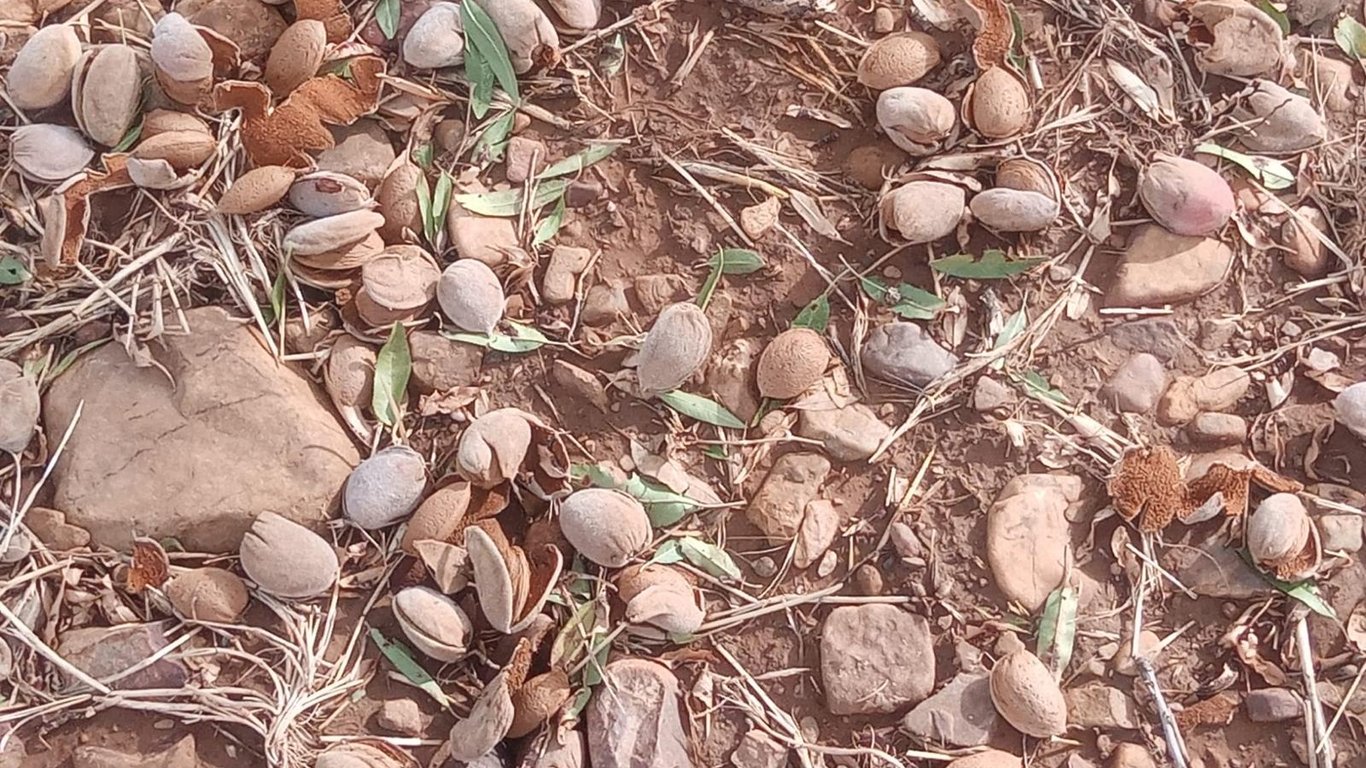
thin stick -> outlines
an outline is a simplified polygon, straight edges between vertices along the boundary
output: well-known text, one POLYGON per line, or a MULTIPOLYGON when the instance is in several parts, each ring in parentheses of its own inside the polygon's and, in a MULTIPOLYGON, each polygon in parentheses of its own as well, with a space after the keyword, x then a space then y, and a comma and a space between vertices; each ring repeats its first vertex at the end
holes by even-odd
POLYGON ((1323 768, 1331 768, 1334 762, 1335 754, 1326 728, 1322 704, 1318 695, 1311 649, 1311 641, 1307 624, 1307 615, 1301 615, 1296 624, 1297 649, 1310 710, 1311 732, 1319 742, 1316 752, 1321 755, 1323 768))
MULTIPOLYGON (((1134 601, 1134 621, 1131 635, 1132 639, 1131 654, 1154 701, 1170 759, 1174 768, 1189 768, 1185 756, 1185 744, 1170 708, 1163 694, 1152 663, 1139 647, 1139 638, 1141 634, 1143 621, 1143 607, 1148 583, 1154 578, 1151 574, 1152 565, 1145 560, 1134 601)), ((1151 549, 1151 534, 1145 534, 1145 549, 1151 549)))

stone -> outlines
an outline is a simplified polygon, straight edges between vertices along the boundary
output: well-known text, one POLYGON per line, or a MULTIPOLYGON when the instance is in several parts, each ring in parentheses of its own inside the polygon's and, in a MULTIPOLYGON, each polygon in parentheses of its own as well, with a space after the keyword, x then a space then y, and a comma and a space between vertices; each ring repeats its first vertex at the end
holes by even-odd
POLYGON ((681 276, 672 274, 649 274, 635 277, 633 284, 636 298, 644 312, 649 315, 657 315, 668 305, 688 299, 687 283, 681 276))
POLYGON ((1167 567, 1174 572, 1179 580, 1196 593, 1208 597, 1235 599, 1259 597, 1275 593, 1275 589, 1262 578, 1237 552, 1220 541, 1212 539, 1195 548, 1169 549, 1167 567))
POLYGON ((1114 687, 1100 683, 1090 683, 1067 689, 1064 694, 1067 704, 1069 725, 1106 730, 1115 728, 1132 730, 1139 728, 1141 721, 1135 703, 1131 697, 1114 687))
POLYGON ((840 606, 831 611, 822 628, 820 644, 821 675, 828 709, 834 715, 857 715, 893 713, 922 701, 932 692, 935 679, 935 658, 932 635, 926 619, 888 604, 867 604, 855 606, 840 606))
POLYGON ((636 658, 622 658, 607 664, 603 672, 603 684, 589 702, 587 720, 588 749, 591 765, 595 768, 692 768, 693 763, 688 750, 688 741, 680 714, 678 680, 669 669, 655 662, 636 658))
POLYGON ((378 187, 388 169, 396 158, 396 153, 386 133, 378 123, 366 120, 332 130, 337 145, 320 153, 317 158, 316 165, 318 171, 330 171, 347 175, 359 180, 372 190, 378 187))
POLYGON ((769 197, 764 202, 742 209, 740 216, 741 227, 750 238, 757 239, 768 232, 779 221, 781 210, 781 201, 775 197, 769 197))
POLYGON ((1218 240, 1197 236, 1177 235, 1156 224, 1146 224, 1135 228, 1115 270, 1113 283, 1106 293, 1105 302, 1107 307, 1146 307, 1189 302, 1212 290, 1222 283, 1232 263, 1233 253, 1231 248, 1218 240))
POLYGON ((545 145, 539 140, 523 136, 514 136, 508 142, 505 161, 507 180, 513 184, 523 184, 547 165, 547 150, 545 145))
POLYGON ((446 218, 447 233, 453 247, 459 257, 477 260, 491 267, 496 267, 509 260, 509 255, 519 255, 523 253, 515 225, 515 219, 508 218, 480 216, 466 212, 457 203, 452 203, 446 218))
POLYGON ((480 379, 484 352, 482 347, 453 341, 434 331, 416 331, 409 334, 410 353, 412 360, 411 380, 414 386, 420 393, 446 392, 462 387, 474 386, 480 379))
POLYGON ((1118 412, 1144 414, 1151 412, 1157 404, 1168 383, 1168 374, 1161 361, 1154 354, 1140 353, 1131 357, 1111 376, 1103 391, 1103 395, 1115 404, 1118 412))
POLYGON ((1244 418, 1232 414, 1201 412, 1185 428, 1187 436, 1193 442, 1209 446, 1237 445, 1246 441, 1249 426, 1244 418))
POLYGON ((592 261, 593 252, 586 248, 559 245, 552 250, 546 271, 542 281, 542 297, 548 302, 554 304, 567 303, 575 298, 578 278, 592 261))
POLYGON ((918 558, 924 556, 924 547, 912 528, 906 522, 896 521, 891 525, 890 536, 891 541, 899 556, 906 558, 918 558))
POLYGON ((259 0, 183 0, 175 5, 175 9, 193 24, 211 29, 237 45, 243 60, 262 60, 287 27, 285 20, 277 9, 259 0))
POLYGON ((797 534, 793 560, 793 565, 800 569, 807 568, 825 553, 833 543, 840 530, 840 515, 830 500, 817 499, 807 504, 805 514, 797 534))
POLYGON ((1110 340, 1118 347, 1131 352, 1150 353, 1163 362, 1169 362, 1176 358, 1185 346, 1183 337, 1174 320, 1169 317, 1154 317, 1120 324, 1109 329, 1110 340))
POLYGON ((874 32, 880 34, 886 34, 891 32, 895 29, 897 20, 895 12, 892 9, 885 6, 879 6, 874 12, 873 24, 874 32))
MULTIPOLYGON (((1341 551, 1351 554, 1360 551, 1363 547, 1363 517, 1355 514, 1325 514, 1318 517, 1318 527, 1321 535, 1323 549, 1327 551, 1341 551)), ((32 509, 25 521, 32 516, 32 509)))
POLYGON ((592 204, 602 197, 604 188, 601 182, 594 180, 577 179, 569 182, 565 190, 565 198, 566 206, 571 209, 582 208, 592 204))
POLYGON ((805 409, 800 411, 797 432, 800 436, 820 441, 826 451, 832 458, 842 461, 861 461, 871 457, 891 431, 890 427, 880 420, 872 409, 860 403, 854 403, 838 409, 805 409))
POLYGON ((191 332, 181 335, 165 334, 147 349, 157 364, 142 368, 117 345, 106 345, 80 357, 49 389, 44 410, 49 434, 62 434, 81 401, 84 405, 82 417, 55 471, 54 506, 65 512, 67 522, 90 531, 92 543, 127 552, 134 536, 178 539, 190 552, 233 553, 259 512, 271 511, 310 526, 328 519, 332 501, 360 457, 356 448, 316 390, 290 366, 276 361, 245 323, 231 318, 223 308, 206 307, 186 311, 191 332))
POLYGON ((1131 743, 1120 743, 1115 749, 1108 764, 1108 768, 1158 768, 1158 764, 1144 746, 1131 743))
POLYGON ((904 729, 927 742, 962 748, 986 745, 1011 730, 1009 725, 1000 717, 991 699, 989 673, 960 673, 950 680, 943 688, 911 710, 901 721, 904 729))
POLYGON ((1002 382, 989 376, 980 376, 973 390, 972 401, 973 408, 980 413, 989 413, 1001 415, 1013 408, 1018 401, 1018 394, 1014 389, 1002 382))
POLYGON ((1300 719, 1303 715, 1303 704, 1300 698, 1294 691, 1284 688, 1268 688, 1252 691, 1244 695, 1243 703, 1249 720, 1255 723, 1270 723, 1283 722, 1300 719))
POLYGON ((1247 392, 1252 381, 1246 372, 1234 367, 1224 367, 1198 377, 1178 376, 1169 386, 1158 403, 1157 414, 1158 421, 1166 426, 1189 423, 1201 412, 1221 412, 1232 408, 1247 392))
POLYGON ((908 322, 894 322, 879 326, 873 330, 863 349, 862 357, 865 368, 875 376, 898 383, 907 383, 922 387, 953 370, 958 362, 957 356, 942 347, 919 325, 908 322))
MULTIPOLYGON (((116 690, 180 688, 188 681, 188 671, 179 661, 163 658, 133 673, 113 679, 144 661, 166 647, 165 622, 139 624, 127 624, 110 627, 89 627, 67 631, 59 635, 56 650, 77 669, 116 690)), ((66 677, 69 686, 85 688, 84 684, 73 677, 66 677)))
POLYGON ((551 378, 554 383, 573 398, 588 403, 605 414, 610 408, 610 402, 605 388, 601 381, 590 372, 558 358, 551 365, 551 378))
POLYGON ((736 768, 782 768, 786 766, 790 750, 763 731, 757 728, 744 734, 731 756, 731 764, 736 768))
POLYGON ((884 587, 884 581, 881 573, 876 566, 870 563, 864 563, 854 570, 853 579, 856 593, 867 596, 876 596, 882 594, 884 587))
POLYGON ((822 456, 812 453, 788 453, 778 458, 745 512, 747 519, 767 537, 771 544, 786 545, 796 537, 803 522, 808 504, 815 499, 831 468, 829 461, 822 456))
POLYGON ((418 703, 409 697, 387 700, 381 705, 376 721, 379 727, 392 733, 414 737, 422 735, 431 719, 422 712, 418 703))
POLYGON ((755 367, 761 351, 761 342, 752 338, 738 338, 727 343, 714 354, 706 370, 705 386, 718 401, 747 424, 757 413, 759 405, 755 380, 755 367))
POLYGON ((600 326, 612 323, 621 315, 629 314, 631 310, 624 288, 618 283, 594 285, 588 292, 583 303, 582 318, 584 323, 594 326, 600 326))
POLYGON ((24 523, 48 548, 58 552, 64 552, 89 546, 91 538, 90 533, 84 529, 67 523, 65 514, 57 510, 40 507, 31 507, 24 517, 24 523))
POLYGON ((816 569, 816 574, 819 579, 824 579, 830 576, 838 565, 839 561, 839 556, 837 552, 827 550, 820 559, 816 569))
POLYGON ((71 756, 71 768, 197 768, 202 764, 198 758, 196 742, 194 734, 187 734, 165 750, 151 753, 139 750, 133 753, 124 753, 113 749, 85 744, 76 747, 71 756))
POLYGON ((1070 541, 1070 530, 1066 515, 1068 506, 1080 499, 1082 488, 1081 478, 1073 475, 1026 474, 1012 479, 1002 490, 987 514, 987 556, 998 587, 1007 600, 1017 602, 1032 612, 1040 608, 1050 593, 1060 585, 1066 571, 1065 562, 1070 541))

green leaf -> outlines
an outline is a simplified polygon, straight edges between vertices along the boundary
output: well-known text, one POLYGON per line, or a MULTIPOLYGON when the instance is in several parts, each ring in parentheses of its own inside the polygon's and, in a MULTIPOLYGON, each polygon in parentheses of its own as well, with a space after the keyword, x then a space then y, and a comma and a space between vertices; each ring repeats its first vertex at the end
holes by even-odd
POLYGON ((277 275, 272 287, 269 297, 271 315, 266 321, 268 325, 284 318, 287 282, 285 271, 282 269, 277 275))
POLYGON ((419 209, 419 217, 422 222, 423 230, 423 235, 430 243, 433 234, 430 229, 432 206, 432 196, 428 180, 425 173, 419 176, 415 190, 419 209))
POLYGON ((427 142, 414 147, 411 153, 411 158, 424 172, 430 170, 433 164, 435 151, 434 144, 427 142))
POLYGON ((501 115, 487 126, 480 135, 472 150, 476 162, 494 162, 499 160, 503 157, 515 120, 515 113, 510 111, 501 115))
POLYGON ((918 320, 933 319, 939 310, 945 306, 945 302, 934 294, 907 283, 900 283, 894 287, 890 287, 881 279, 874 277, 860 277, 860 285, 864 292, 875 301, 889 307, 897 314, 908 319, 918 320))
POLYGON ((412 361, 406 333, 402 323, 395 323, 388 339, 377 355, 373 387, 372 408, 378 420, 386 426, 393 427, 401 420, 403 411, 402 406, 412 368, 412 361))
POLYGON ((1205 143, 1196 147, 1194 152, 1215 155, 1238 165, 1269 190, 1280 190, 1293 187, 1296 180, 1295 174, 1281 161, 1271 158, 1249 155, 1222 147, 1211 143, 1205 143))
POLYGON ((564 716, 568 719, 576 721, 580 718, 581 713, 585 710, 593 695, 593 688, 591 684, 586 684, 577 690, 575 694, 566 707, 564 716))
POLYGON ((21 260, 11 255, 0 259, 0 285, 19 285, 31 279, 32 275, 21 260))
POLYGON ((569 157, 555 163, 539 173, 536 178, 542 180, 568 175, 575 175, 609 156, 623 145, 612 142, 611 144, 596 144, 569 157))
POLYGON ((576 664, 580 654, 586 647, 586 639, 591 637, 596 617, 596 602, 590 599, 583 602, 574 609, 567 621, 554 638, 550 651, 551 664, 563 667, 570 667, 576 664))
POLYGON ((470 86, 470 109, 476 119, 483 119, 491 107, 495 76, 486 58, 467 43, 465 50, 465 74, 470 86))
POLYGON ((720 445, 709 445, 702 449, 702 454, 710 458, 720 461, 729 461, 730 455, 724 447, 720 445))
POLYGON ((1036 652, 1040 658, 1053 658, 1053 670, 1060 673, 1065 670, 1072 657, 1075 643, 1077 610, 1079 597, 1076 589, 1065 586, 1056 589, 1050 594, 1045 603, 1039 625, 1036 652))
POLYGON ((735 429, 745 429, 745 424, 725 407, 708 398, 678 390, 675 390, 658 395, 659 399, 670 408, 681 414, 702 422, 720 427, 735 429))
POLYGON ((575 480, 587 480, 593 487, 608 488, 615 488, 616 484, 613 476, 597 464, 577 463, 570 466, 570 477, 575 480))
POLYGON ((669 539, 662 544, 648 562, 652 564, 662 564, 667 565, 681 563, 685 558, 680 545, 681 539, 669 539))
POLYGON ((634 473, 621 490, 637 498, 645 508, 652 525, 657 528, 673 525, 689 514, 701 508, 702 503, 683 494, 677 493, 662 485, 646 479, 634 473))
POLYGON ((454 180, 450 173, 443 170, 437 181, 436 188, 431 201, 429 218, 424 219, 424 226, 428 227, 427 239, 435 248, 438 243, 451 201, 454 180))
POLYGON ((400 16, 400 0, 379 0, 375 10, 375 19, 386 40, 393 40, 397 34, 400 16))
MULTIPOLYGON (((519 215, 523 208, 525 189, 520 188, 481 193, 469 193, 456 195, 454 199, 461 207, 470 212, 479 215, 501 217, 514 217, 519 215)), ((541 185, 536 189, 531 201, 531 208, 536 209, 544 206, 562 197, 568 183, 562 180, 553 180, 541 185)))
POLYGON ((963 253, 931 261, 930 265, 936 271, 952 277, 981 280, 1007 278, 1024 272, 1047 260, 1042 258, 1007 260, 1005 252, 999 249, 987 249, 979 260, 975 260, 971 254, 963 253))
POLYGON ((830 314, 830 305, 828 295, 822 294, 802 308, 791 324, 793 328, 808 328, 819 333, 825 331, 828 326, 830 314))
POLYGON ((370 636, 386 659, 411 683, 426 693, 444 708, 450 709, 450 702, 441 687, 425 669, 416 662, 412 654, 403 643, 390 640, 376 629, 371 628, 370 636))
POLYGON ((1257 567, 1246 550, 1238 550, 1239 556, 1268 583, 1289 597, 1302 603, 1312 611, 1337 622, 1338 618, 1332 606, 1322 596, 1316 583, 1311 578, 1297 582, 1289 582, 1278 579, 1266 573, 1257 567))
POLYGON ((723 275, 747 275, 765 268, 765 263, 760 254, 752 250, 735 248, 726 248, 721 250, 709 260, 708 264, 714 269, 719 268, 723 275))
POLYGON ((1026 394, 1041 399, 1047 399, 1059 404, 1065 404, 1069 401, 1065 394, 1053 388, 1044 376, 1036 371, 1031 370, 1015 378, 1023 384, 1026 394))
POLYGON ((680 553, 693 565, 715 577, 739 582, 742 578, 741 572, 731 556, 722 548, 698 538, 692 537, 678 538, 680 553))
POLYGON ((461 3, 462 21, 467 43, 466 50, 474 50, 486 60, 498 83, 515 105, 520 101, 516 74, 511 62, 509 53, 502 37, 493 21, 484 9, 475 2, 461 3))
POLYGON ((101 338, 83 345, 65 354, 46 374, 47 378, 54 379, 58 377, 63 373, 82 355, 110 341, 110 338, 101 338))
POLYGON ((464 332, 442 332, 442 335, 451 340, 484 347, 494 351, 510 354, 520 354, 533 351, 551 342, 539 329, 511 321, 506 322, 514 331, 513 336, 496 332, 488 335, 464 332))
POLYGON ((1254 0, 1253 4, 1259 9, 1274 20, 1280 28, 1283 35, 1289 35, 1291 32, 1291 24, 1288 17, 1282 8, 1269 0, 1254 0))
POLYGON ((1359 60, 1366 59, 1366 27, 1350 15, 1345 15, 1338 22, 1335 28, 1334 37, 1339 46, 1349 57, 1359 60))
POLYGON ((130 127, 116 146, 109 151, 116 153, 125 152, 133 146, 139 139, 143 129, 143 123, 141 121, 136 125, 130 127))
POLYGON ((549 242, 557 235, 562 227, 566 213, 566 202, 564 196, 561 196, 552 212, 538 223, 532 242, 533 247, 549 242))

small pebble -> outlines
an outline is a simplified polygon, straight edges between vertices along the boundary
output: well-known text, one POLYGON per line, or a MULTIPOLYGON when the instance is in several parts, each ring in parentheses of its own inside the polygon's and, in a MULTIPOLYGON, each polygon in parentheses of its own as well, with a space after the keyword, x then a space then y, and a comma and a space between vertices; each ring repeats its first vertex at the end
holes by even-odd
POLYGON ((879 34, 886 34, 892 32, 896 26, 896 13, 890 8, 884 6, 878 7, 874 13, 873 23, 874 31, 879 34))
POLYGON ((821 559, 817 567, 817 576, 821 578, 827 577, 833 573, 838 564, 838 556, 836 552, 832 551, 827 551, 821 559))
POLYGON ((924 555, 924 547, 913 530, 907 523, 900 521, 892 522, 890 537, 893 546, 902 558, 918 558, 924 555))
POLYGON ((877 568, 868 562, 857 568, 854 574, 854 586, 858 594, 866 596, 876 596, 882 594, 884 586, 883 577, 877 568))
POLYGON ((752 567, 757 575, 762 578, 770 578, 777 573, 777 566, 774 560, 770 557, 764 556, 753 561, 752 567))

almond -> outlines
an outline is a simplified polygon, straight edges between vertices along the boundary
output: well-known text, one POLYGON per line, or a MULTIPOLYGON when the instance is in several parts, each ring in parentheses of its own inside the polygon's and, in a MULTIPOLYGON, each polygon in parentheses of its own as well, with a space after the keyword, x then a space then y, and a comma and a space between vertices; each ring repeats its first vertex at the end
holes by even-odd
POLYGON ((237 178, 219 199, 216 212, 225 215, 241 215, 259 212, 271 207, 280 201, 289 190, 295 178, 294 170, 283 166, 263 166, 249 171, 237 178))
POLYGON ((602 488, 589 488, 574 492, 561 503, 559 515, 560 528, 568 542, 588 560, 608 568, 620 568, 641 552, 650 543, 652 532, 649 518, 639 500, 620 491, 602 488))
POLYGON ((436 295, 438 282, 442 277, 434 259, 421 247, 413 245, 398 245, 389 247, 362 266, 362 288, 368 299, 381 308, 401 313, 413 313, 427 306, 436 295))
POLYGON ((39 388, 33 378, 25 374, 19 366, 7 360, 0 359, 0 450, 17 455, 24 451, 36 430, 41 408, 39 388))
POLYGON ((213 135, 194 131, 170 131, 142 140, 130 153, 131 157, 146 160, 166 160, 173 168, 183 171, 204 163, 217 150, 217 143, 213 135))
POLYGON ((450 264, 441 275, 437 290, 437 298, 443 313, 458 329, 474 333, 491 333, 503 317, 506 301, 502 285, 491 268, 479 261, 472 259, 459 259, 450 264))
POLYGON ((559 38, 554 26, 544 11, 532 0, 475 0, 490 16, 506 44, 515 71, 521 75, 531 70, 539 60, 548 59, 553 61, 558 58, 559 38))
POLYGON ((513 408, 493 410, 472 421, 462 434, 458 443, 455 468, 458 473, 479 488, 491 488, 516 477, 518 471, 530 447, 531 439, 531 425, 520 410, 513 408))
POLYGON ((567 675, 561 670, 556 669, 529 679, 512 694, 514 716, 507 733, 507 738, 521 738, 530 734, 543 723, 547 722, 569 699, 572 689, 567 675))
POLYGON ((996 709, 1007 722, 1026 735, 1043 738, 1061 735, 1067 728, 1067 704, 1062 692, 1050 671, 1035 655, 1026 650, 1016 650, 997 661, 990 674, 990 694, 996 709))
POLYGON ((24 44, 15 57, 6 76, 6 87, 9 98, 21 110, 38 110, 54 106, 66 98, 72 83, 73 72, 82 54, 82 48, 73 26, 66 24, 56 24, 39 29, 24 44))
POLYGON ((1029 92, 1022 78, 1003 66, 995 66, 983 72, 969 88, 964 97, 962 108, 964 122, 984 137, 991 139, 999 139, 1011 137, 1023 131, 1031 120, 1031 102, 1029 92))
POLYGON ((35 123, 18 127, 10 135, 10 152, 12 161, 24 176, 35 182, 57 184, 83 171, 96 154, 77 130, 63 125, 35 123))
POLYGON ((198 132, 206 134, 210 133, 208 125, 201 119, 188 113, 165 109, 156 109, 144 114, 140 139, 144 141, 160 134, 175 131, 183 131, 198 132))
POLYGON ((393 597, 393 611, 406 637, 422 653, 435 660, 448 663, 458 661, 466 655, 468 643, 475 637, 471 621, 462 609, 448 597, 427 587, 416 586, 403 589, 393 597))
POLYGON ((934 38, 921 32, 909 31, 886 36, 873 43, 864 54, 859 63, 857 76, 860 83, 875 90, 880 90, 910 85, 921 79, 941 61, 938 44, 934 38))
POLYGON ((220 623, 231 623, 237 620, 246 609, 250 598, 248 589, 240 577, 222 568, 206 567, 192 570, 175 575, 166 587, 166 595, 172 604, 181 614, 196 620, 220 623))
POLYGON ((341 571, 337 555, 331 544, 307 528, 272 512, 264 512, 256 520, 243 539, 240 550, 240 562, 247 575, 262 590, 277 597, 288 599, 307 599, 328 592, 341 571))
POLYGON ((770 342, 759 358, 756 375, 757 384, 761 395, 767 398, 786 400, 797 396, 819 381, 830 361, 829 348, 820 334, 808 328, 792 328, 781 333, 770 342))
POLYGON ((383 222, 383 218, 380 214, 367 210, 359 210, 313 220, 296 226, 283 237, 283 247, 288 254, 314 255, 336 250, 355 243, 374 233, 383 222))
POLYGON ((878 97, 876 111, 878 122, 893 143, 911 155, 920 156, 931 154, 937 150, 953 130, 957 122, 957 116, 953 104, 943 96, 928 89, 902 86, 885 90, 878 97))
POLYGON ((1060 203, 1055 199, 1037 192, 997 187, 974 195, 968 206, 977 221, 990 229, 1002 232, 1032 232, 1042 230, 1055 222, 1060 213, 1060 203))
POLYGON ((300 19, 289 26, 276 40, 267 59, 264 72, 265 82, 277 98, 283 99, 302 83, 315 75, 322 63, 327 42, 326 28, 322 21, 315 19, 300 19))
POLYGON ((300 177, 289 189, 290 204, 308 216, 323 217, 335 215, 369 207, 372 201, 368 188, 360 181, 345 174, 326 171, 318 171, 300 177))
POLYGON ((1247 126, 1241 136, 1242 144, 1256 152, 1293 152, 1307 149, 1324 141, 1329 133, 1323 118, 1310 100, 1270 81, 1257 79, 1239 109, 1235 110, 1235 118, 1247 126))
POLYGON ((1283 35, 1278 23, 1266 13, 1245 0, 1203 0, 1190 4, 1188 12, 1192 18, 1190 37, 1200 48, 1195 57, 1197 65, 1204 71, 1211 74, 1235 77, 1252 77, 1278 70, 1281 64, 1283 35))
POLYGON ((377 196, 380 211, 386 221, 380 231, 388 242, 397 242, 403 240, 405 230, 413 233, 410 237, 422 232, 421 213, 416 191, 423 172, 416 164, 406 162, 399 165, 387 174, 380 185, 377 196))
POLYGON ((515 715, 506 671, 498 674, 479 695, 466 718, 457 721, 450 731, 448 744, 451 758, 464 763, 470 763, 490 753, 506 737, 515 715))
POLYGON ((438 2, 431 5, 412 25, 402 43, 402 58, 408 65, 418 69, 438 69, 455 66, 463 62, 464 37, 461 7, 452 2, 438 2))
POLYGON ((113 147, 120 142, 131 127, 137 115, 142 95, 142 77, 136 53, 129 45, 114 44, 92 50, 83 56, 73 74, 72 91, 72 110, 78 124, 91 139, 100 144, 113 147))
POLYGON ((1139 194, 1145 207, 1155 220, 1165 228, 1178 235, 1201 236, 1214 235, 1224 227, 1235 211, 1235 201, 1231 187, 1217 171, 1196 161, 1169 155, 1161 155, 1140 174, 1139 194))
POLYGON ((421 503, 409 521, 401 542, 401 548, 410 554, 416 554, 415 544, 424 540, 446 541, 461 527, 471 500, 471 485, 467 482, 457 482, 437 490, 421 503))
POLYGON ((932 243, 952 233, 962 218, 965 207, 966 195, 964 189, 956 185, 937 181, 911 181, 891 191, 880 203, 880 213, 883 226, 896 231, 903 239, 912 244, 932 243))
POLYGON ((693 302, 682 302, 665 307, 660 313, 654 325, 646 335, 636 359, 640 393, 642 397, 652 397, 678 388, 703 366, 711 354, 712 328, 704 312, 693 302))
POLYGON ((420 454, 408 447, 395 445, 384 449, 361 462, 350 474, 343 489, 343 515, 350 522, 365 530, 376 530, 398 522, 409 516, 418 506, 425 491, 427 478, 425 462, 420 454))

